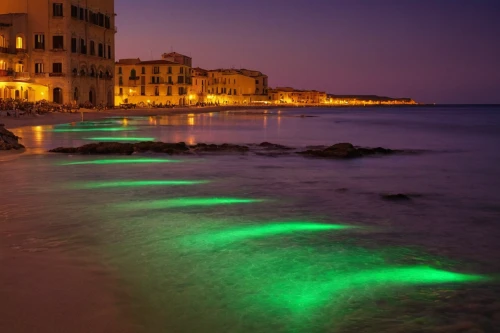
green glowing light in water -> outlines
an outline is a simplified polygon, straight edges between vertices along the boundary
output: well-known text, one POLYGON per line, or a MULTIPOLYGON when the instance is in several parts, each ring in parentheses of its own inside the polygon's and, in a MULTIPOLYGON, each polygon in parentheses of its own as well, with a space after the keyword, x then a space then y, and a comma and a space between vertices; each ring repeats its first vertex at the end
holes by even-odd
POLYGON ((196 206, 210 206, 225 205, 240 204, 257 203, 265 201, 261 199, 230 198, 178 198, 170 199, 139 202, 123 204, 118 206, 129 209, 155 209, 174 208, 196 206))
POLYGON ((337 224, 327 224, 307 222, 289 222, 285 223, 276 223, 264 225, 258 225, 235 228, 230 228, 225 230, 206 233, 186 238, 184 242, 188 245, 192 245, 196 244, 202 246, 219 246, 249 239, 273 236, 283 234, 289 234, 299 232, 314 232, 334 230, 343 230, 353 228, 349 226, 337 224))
POLYGON ((66 162, 59 165, 86 165, 93 164, 97 165, 118 164, 137 164, 146 163, 144 164, 151 163, 174 163, 183 162, 179 160, 161 159, 143 158, 145 159, 105 159, 85 161, 71 162, 66 162))
POLYGON ((135 141, 144 142, 149 141, 153 141, 156 139, 149 137, 93 137, 91 138, 83 138, 86 140, 96 141, 107 142, 111 142, 130 141, 135 141))
POLYGON ((116 187, 132 187, 155 186, 186 186, 193 185, 206 184, 210 181, 202 180, 145 180, 143 181, 111 181, 91 182, 87 182, 77 186, 78 188, 91 189, 107 188, 116 187))
POLYGON ((109 132, 128 131, 133 131, 138 129, 135 127, 96 127, 94 128, 57 128, 47 131, 50 132, 109 132))

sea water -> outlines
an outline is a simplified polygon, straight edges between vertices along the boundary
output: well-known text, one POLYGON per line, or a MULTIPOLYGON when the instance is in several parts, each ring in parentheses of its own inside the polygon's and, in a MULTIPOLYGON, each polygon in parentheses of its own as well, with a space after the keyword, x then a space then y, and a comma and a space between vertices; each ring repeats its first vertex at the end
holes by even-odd
MULTIPOLYGON (((500 109, 495 107, 421 107, 417 108, 273 109, 154 117, 116 118, 102 121, 15 129, 27 149, 25 154, 1 161, 0 238, 5 249, 24 252, 35 258, 44 251, 59 251, 71 259, 98 263, 114 276, 113 291, 119 314, 115 320, 130 320, 133 332, 418 332, 436 329, 446 332, 477 329, 492 333, 500 329, 500 288, 496 280, 500 271, 500 109), (414 150, 419 153, 344 160, 306 158, 296 154, 261 156, 251 153, 174 156, 147 154, 129 156, 82 156, 46 153, 48 149, 107 140, 133 142, 136 137, 166 142, 256 144, 265 141, 297 148, 346 142, 361 146, 414 150), (404 201, 384 201, 383 194, 405 193, 412 199, 404 201)), ((96 274, 90 264, 87 273, 96 274)), ((65 267, 53 267, 55 274, 65 267)))

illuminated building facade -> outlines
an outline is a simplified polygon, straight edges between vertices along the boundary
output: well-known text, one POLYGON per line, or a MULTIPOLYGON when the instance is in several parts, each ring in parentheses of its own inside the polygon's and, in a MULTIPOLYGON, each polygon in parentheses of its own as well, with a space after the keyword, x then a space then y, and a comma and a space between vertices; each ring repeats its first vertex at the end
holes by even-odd
POLYGON ((321 92, 313 90, 299 90, 289 87, 277 87, 277 88, 269 90, 269 100, 271 103, 282 104, 286 103, 301 104, 324 104, 327 99, 327 95, 325 92, 321 92))
POLYGON ((1 98, 18 98, 34 101, 44 99, 58 103, 83 103, 88 101, 95 105, 100 103, 113 105, 114 72, 115 28, 114 0, 31 0, 27 1, 13 0, 1 0, 0 9, 0 90, 1 98))
POLYGON ((160 60, 142 61, 138 58, 134 59, 120 59, 115 65, 115 104, 142 104, 147 105, 151 104, 178 105, 182 106, 194 104, 198 97, 191 93, 191 86, 192 82, 191 71, 192 58, 173 52, 164 54, 160 60))

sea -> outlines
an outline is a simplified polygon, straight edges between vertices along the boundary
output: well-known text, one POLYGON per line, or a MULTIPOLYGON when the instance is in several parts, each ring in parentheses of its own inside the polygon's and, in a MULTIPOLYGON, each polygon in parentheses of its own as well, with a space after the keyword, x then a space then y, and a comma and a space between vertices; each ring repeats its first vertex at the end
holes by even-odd
POLYGON ((121 117, 59 125, 17 128, 13 130, 27 148, 23 155, 0 155, 0 248, 4 264, 0 269, 0 292, 5 314, 0 321, 0 332, 13 332, 114 332, 113 323, 127 323, 121 332, 275 332, 500 332, 500 106, 430 106, 424 107, 295 108, 227 111, 152 117, 121 117), (255 145, 265 141, 297 149, 274 154, 236 153, 214 153, 172 156, 150 153, 127 156, 105 155, 95 156, 47 153, 49 149, 105 141, 135 142, 145 140, 171 142, 255 145), (365 157, 348 160, 309 158, 294 152, 313 146, 326 146, 345 141, 358 146, 404 150, 412 153, 365 157), (404 194, 410 199, 388 200, 387 194, 404 194), (28 263, 37 269, 26 270, 28 263))

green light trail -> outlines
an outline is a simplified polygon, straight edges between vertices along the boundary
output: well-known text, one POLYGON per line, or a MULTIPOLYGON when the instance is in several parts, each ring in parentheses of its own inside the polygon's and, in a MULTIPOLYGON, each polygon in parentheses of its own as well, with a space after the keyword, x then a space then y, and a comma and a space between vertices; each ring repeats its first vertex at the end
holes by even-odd
POLYGON ((77 188, 88 189, 110 188, 115 187, 133 187, 156 186, 186 186, 193 185, 206 184, 210 182, 206 180, 145 180, 143 181, 109 181, 91 182, 87 182, 80 184, 76 186, 77 188))
POLYGON ((134 202, 118 205, 121 207, 134 210, 141 209, 154 209, 175 208, 197 206, 212 206, 225 205, 240 204, 257 203, 265 201, 261 199, 230 198, 225 197, 223 198, 189 198, 179 198, 160 200, 138 202, 134 202))
POLYGON ((277 223, 262 225, 247 226, 238 228, 229 228, 225 230, 206 233, 190 237, 187 237, 185 241, 186 245, 197 245, 202 247, 207 246, 219 246, 250 239, 273 236, 283 234, 289 234, 299 232, 313 232, 337 230, 342 230, 354 228, 346 225, 316 223, 308 222, 289 222, 285 223, 277 223))
POLYGON ((135 127, 97 127, 95 128, 58 128, 46 131, 49 132, 110 132, 129 131, 134 131, 138 129, 135 127))
POLYGON ((183 162, 179 160, 159 159, 146 158, 142 159, 103 159, 86 161, 70 162, 62 163, 59 165, 92 165, 92 164, 96 165, 119 164, 136 164, 159 163, 176 163, 183 162))
POLYGON ((84 138, 84 140, 98 141, 105 142, 111 142, 130 141, 136 141, 143 142, 150 141, 154 141, 155 139, 151 137, 93 137, 91 138, 84 138))

